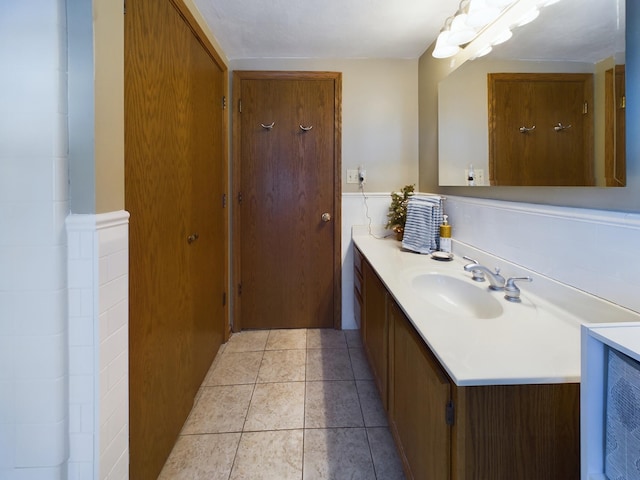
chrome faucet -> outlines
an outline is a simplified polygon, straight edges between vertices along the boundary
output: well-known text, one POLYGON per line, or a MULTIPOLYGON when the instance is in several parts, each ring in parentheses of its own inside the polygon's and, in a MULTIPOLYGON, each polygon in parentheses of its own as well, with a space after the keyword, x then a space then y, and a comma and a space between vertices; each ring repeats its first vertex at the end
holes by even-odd
POLYGON ((472 280, 479 282, 485 282, 484 272, 480 270, 473 269, 472 267, 479 264, 478 261, 468 256, 463 256, 463 259, 468 260, 473 263, 468 264, 464 266, 465 271, 471 271, 472 275, 472 280))
POLYGON ((500 273, 500 269, 498 268, 493 272, 485 266, 479 265, 477 261, 466 257, 462 257, 474 262, 464 266, 464 270, 468 272, 472 272, 472 279, 476 281, 484 281, 485 275, 488 279, 490 284, 489 289, 499 291, 504 290, 506 281, 504 277, 500 273))
POLYGON ((516 286, 515 281, 525 281, 530 282, 534 279, 528 276, 524 277, 510 277, 507 281, 504 290, 505 293, 504 297, 509 301, 514 302, 520 302, 520 289, 516 286))

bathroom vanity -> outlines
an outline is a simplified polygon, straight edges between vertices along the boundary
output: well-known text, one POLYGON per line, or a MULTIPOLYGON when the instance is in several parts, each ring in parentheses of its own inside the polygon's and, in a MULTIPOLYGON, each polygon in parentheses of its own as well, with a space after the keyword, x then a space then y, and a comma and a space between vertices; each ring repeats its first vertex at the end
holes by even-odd
POLYGON ((521 276, 528 273, 462 245, 454 245, 455 259, 449 262, 436 261, 428 256, 402 251, 400 242, 354 234, 355 298, 363 341, 408 479, 579 479, 580 472, 580 325, 605 315, 613 321, 634 321, 636 314, 547 279, 535 277, 533 283, 522 283, 521 303, 511 303, 503 298, 504 292, 490 292, 484 283, 475 283, 463 268, 468 262, 461 255, 478 256, 489 268, 500 265, 504 276, 521 276), (575 311, 565 309, 557 300, 576 307, 575 311))

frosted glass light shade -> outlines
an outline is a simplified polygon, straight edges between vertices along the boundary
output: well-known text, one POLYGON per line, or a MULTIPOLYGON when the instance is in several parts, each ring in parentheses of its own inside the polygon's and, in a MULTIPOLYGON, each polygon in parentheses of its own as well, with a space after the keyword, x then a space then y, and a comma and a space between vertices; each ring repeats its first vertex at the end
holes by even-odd
POLYGON ((487 4, 494 7, 503 8, 513 3, 514 3, 515 0, 486 0, 487 4))
POLYGON ((465 44, 472 40, 477 33, 475 29, 466 24, 467 14, 462 13, 457 15, 452 21, 450 33, 447 40, 450 44, 459 45, 465 44))
POLYGON ((480 28, 494 21, 499 15, 501 11, 498 7, 488 5, 486 0, 472 0, 469 6, 469 10, 466 22, 468 26, 475 28, 480 28))
POLYGON ((505 42, 511 38, 513 34, 511 30, 507 29, 502 32, 496 36, 492 42, 492 45, 498 45, 505 42))
POLYGON ((520 27, 525 25, 531 22, 537 18, 539 16, 540 12, 537 8, 533 8, 519 20, 517 25, 520 27))
POLYGON ((440 33, 437 38, 436 43, 432 55, 435 58, 447 58, 452 56, 458 53, 461 48, 457 45, 453 45, 449 42, 448 38, 450 34, 450 31, 446 30, 440 33))

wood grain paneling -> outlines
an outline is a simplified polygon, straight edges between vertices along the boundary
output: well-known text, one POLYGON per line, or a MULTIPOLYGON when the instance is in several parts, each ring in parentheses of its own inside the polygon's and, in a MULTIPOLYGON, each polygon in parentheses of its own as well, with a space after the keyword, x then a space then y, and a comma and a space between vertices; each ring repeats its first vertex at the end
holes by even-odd
POLYGON ((399 444, 402 458, 408 478, 416 480, 431 479, 446 480, 450 478, 451 449, 450 450, 451 426, 446 423, 445 410, 451 395, 451 385, 449 379, 395 301, 389 301, 389 320, 392 332, 391 336, 393 359, 391 363, 389 397, 389 415, 392 431, 396 440, 399 444))
POLYGON ((332 327, 340 325, 340 167, 340 74, 317 72, 234 72, 234 97, 237 107, 234 131, 234 177, 237 205, 235 221, 237 298, 235 328, 295 328, 332 327), (329 222, 322 221, 321 216, 326 212, 332 216, 329 222), (312 127, 309 131, 302 131, 301 126, 312 127))
POLYGON ((610 69, 605 72, 605 172, 606 186, 626 186, 626 82, 625 65, 616 65, 615 68, 610 69))
POLYGON ((554 186, 594 185, 593 149, 593 76, 589 74, 548 74, 496 73, 488 75, 489 121, 489 160, 491 185, 554 186), (558 132, 553 129, 559 123, 571 127, 558 132), (520 127, 532 128, 536 128, 524 134, 519 131, 520 127))
POLYGON ((226 311, 223 301, 226 279, 226 222, 222 202, 226 179, 225 134, 226 126, 221 103, 226 81, 224 70, 187 23, 177 6, 168 0, 128 0, 125 21, 125 207, 130 213, 130 333, 130 478, 143 479, 157 477, 193 404, 194 397, 224 336, 226 311), (199 239, 189 244, 188 236, 196 233, 199 239))
POLYGON ((364 347, 374 374, 375 379, 385 410, 388 406, 388 363, 389 353, 388 349, 389 339, 389 327, 387 315, 387 299, 386 288, 367 261, 362 263, 364 286, 364 316, 365 320, 364 337, 364 347))
POLYGON ((455 459, 453 479, 500 480, 578 479, 580 475, 579 412, 579 384, 553 384, 549 385, 519 385, 464 387, 457 387, 453 396, 456 407, 456 426, 454 430, 453 447, 455 459))

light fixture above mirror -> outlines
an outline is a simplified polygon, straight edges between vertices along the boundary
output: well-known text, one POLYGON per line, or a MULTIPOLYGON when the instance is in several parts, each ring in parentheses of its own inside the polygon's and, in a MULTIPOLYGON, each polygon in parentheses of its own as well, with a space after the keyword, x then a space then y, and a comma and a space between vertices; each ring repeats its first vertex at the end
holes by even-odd
POLYGON ((447 19, 437 38, 435 47, 431 55, 436 58, 448 58, 456 55, 470 44, 474 42, 474 51, 468 58, 476 58, 485 55, 491 51, 493 46, 507 41, 512 35, 512 30, 531 22, 537 18, 540 12, 540 8, 556 3, 561 0, 462 0, 456 13, 447 19))

